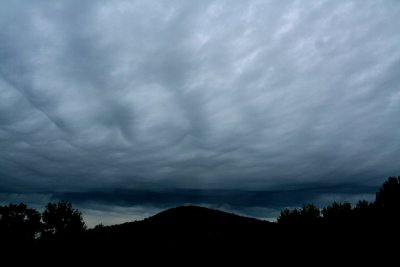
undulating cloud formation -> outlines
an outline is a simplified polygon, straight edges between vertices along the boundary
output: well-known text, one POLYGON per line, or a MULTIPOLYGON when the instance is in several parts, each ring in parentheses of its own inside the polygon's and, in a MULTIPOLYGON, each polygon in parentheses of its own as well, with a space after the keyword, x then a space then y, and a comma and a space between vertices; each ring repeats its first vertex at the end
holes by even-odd
POLYGON ((387 176, 400 174, 400 33, 398 28, 400 2, 387 0, 339 1, 144 1, 1 1, 0 10, 0 200, 6 202, 26 196, 40 194, 49 198, 68 197, 84 207, 104 205, 119 207, 148 205, 154 208, 187 203, 200 203, 235 210, 266 210, 296 205, 304 201, 351 200, 355 196, 370 196, 387 176))

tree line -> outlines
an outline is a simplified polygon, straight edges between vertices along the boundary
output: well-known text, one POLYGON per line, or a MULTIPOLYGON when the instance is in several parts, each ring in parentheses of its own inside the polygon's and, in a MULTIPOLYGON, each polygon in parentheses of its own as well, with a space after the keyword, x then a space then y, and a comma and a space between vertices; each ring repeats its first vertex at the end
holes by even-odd
POLYGON ((87 229, 81 213, 79 210, 73 208, 71 203, 64 200, 62 200, 56 203, 48 203, 44 211, 41 213, 34 209, 30 208, 25 204, 11 204, 4 206, 0 206, 0 234, 2 241, 15 242, 32 242, 36 240, 48 240, 61 237, 67 237, 69 238, 78 235, 87 229))
MULTIPOLYGON (((389 177, 383 184, 377 193, 374 202, 369 202, 361 199, 357 204, 353 206, 349 203, 339 203, 335 202, 323 208, 319 208, 312 204, 305 204, 299 208, 282 210, 277 219, 278 225, 310 225, 314 226, 339 225, 353 225, 358 226, 376 224, 383 225, 381 224, 396 226, 400 223, 400 177, 389 177)), ((25 204, 11 204, 0 207, 0 242, 13 242, 23 244, 44 241, 44 243, 53 243, 46 241, 59 240, 72 240, 76 237, 82 237, 87 228, 79 210, 73 208, 71 203, 64 200, 54 203, 48 203, 42 213, 34 209, 30 208, 25 204)), ((100 225, 94 229, 100 232, 104 227, 100 225)), ((244 229, 236 229, 239 231, 244 229)))
POLYGON ((277 218, 278 224, 295 225, 321 225, 325 224, 329 225, 370 224, 394 224, 400 222, 400 177, 389 177, 383 184, 377 193, 374 202, 369 202, 361 199, 354 207, 348 202, 341 203, 335 202, 321 209, 312 204, 303 204, 301 208, 289 209, 284 209, 277 218))

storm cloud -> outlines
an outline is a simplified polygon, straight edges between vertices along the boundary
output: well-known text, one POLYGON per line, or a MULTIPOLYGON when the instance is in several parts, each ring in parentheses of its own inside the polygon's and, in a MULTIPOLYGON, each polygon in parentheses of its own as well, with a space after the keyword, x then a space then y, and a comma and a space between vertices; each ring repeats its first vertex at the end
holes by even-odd
POLYGON ((398 28, 400 5, 397 1, 372 1, 1 1, 0 6, 0 189, 3 201, 8 201, 7 196, 41 194, 53 196, 68 196, 80 201, 91 199, 119 206, 121 202, 138 205, 182 204, 196 202, 217 205, 268 207, 292 206, 318 196, 348 196, 372 193, 387 176, 400 174, 400 32, 398 28), (281 203, 259 195, 269 195, 289 190, 296 196, 294 200, 283 193, 281 203), (158 202, 143 196, 147 192, 159 192, 158 202), (203 192, 203 198, 197 199, 190 192, 203 192), (237 198, 240 190, 244 198, 237 198))

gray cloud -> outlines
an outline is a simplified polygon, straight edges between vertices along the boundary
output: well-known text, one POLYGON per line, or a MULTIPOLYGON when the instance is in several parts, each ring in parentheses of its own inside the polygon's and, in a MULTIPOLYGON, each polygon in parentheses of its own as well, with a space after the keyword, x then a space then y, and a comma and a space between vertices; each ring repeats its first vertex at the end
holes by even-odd
POLYGON ((399 174, 398 159, 400 155, 400 94, 399 82, 400 60, 400 34, 396 23, 400 13, 400 5, 395 1, 267 1, 200 1, 68 1, 3 1, 0 5, 0 191, 7 193, 68 192, 107 192, 108 188, 130 190, 266 190, 299 189, 352 183, 355 187, 378 186, 386 176, 399 174))

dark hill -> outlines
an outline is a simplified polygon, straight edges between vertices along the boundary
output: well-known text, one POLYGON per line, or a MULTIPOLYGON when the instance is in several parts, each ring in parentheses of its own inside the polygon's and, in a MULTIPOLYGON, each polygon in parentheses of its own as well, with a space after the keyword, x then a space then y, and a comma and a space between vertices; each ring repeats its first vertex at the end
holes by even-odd
POLYGON ((394 235, 390 228, 375 228, 368 225, 364 227, 357 225, 335 227, 327 225, 283 225, 206 208, 193 206, 184 206, 166 210, 144 220, 110 226, 100 227, 86 231, 82 236, 66 239, 56 239, 41 243, 33 251, 35 255, 44 251, 56 258, 65 259, 66 253, 98 263, 109 261, 115 266, 115 262, 144 261, 148 264, 163 262, 191 265, 201 262, 208 264, 214 257, 224 261, 235 262, 239 260, 244 260, 248 263, 252 260, 261 260, 291 262, 310 262, 315 255, 334 261, 351 258, 358 260, 366 255, 383 255, 382 253, 392 253, 398 249, 398 245, 391 246, 385 239, 398 240, 398 236, 394 235))
POLYGON ((191 245, 196 246, 200 244, 208 243, 212 244, 224 242, 230 239, 237 238, 252 238, 262 232, 271 227, 271 223, 253 218, 245 217, 217 210, 195 206, 183 206, 166 210, 144 220, 132 222, 100 228, 89 231, 89 236, 103 242, 123 242, 129 240, 139 240, 142 245, 148 244, 177 247, 183 245, 191 245))
POLYGON ((302 225, 294 226, 278 224, 206 208, 193 206, 184 206, 166 210, 144 220, 99 228, 88 231, 86 237, 81 243, 86 247, 94 248, 95 251, 118 253, 124 251, 123 255, 135 252, 138 256, 151 254, 175 257, 177 252, 182 255, 201 257, 226 256, 231 258, 235 256, 254 254, 256 258, 266 253, 272 258, 278 258, 287 253, 300 259, 307 260, 310 252, 328 256, 332 251, 341 250, 341 255, 350 256, 356 247, 366 253, 371 253, 371 245, 378 240, 382 242, 374 230, 356 227, 341 227, 337 228, 314 225, 302 225))
POLYGON ((241 216, 234 214, 208 208, 196 206, 179 206, 181 207, 172 208, 159 213, 145 220, 147 223, 158 224, 163 224, 171 226, 181 226, 196 225, 210 228, 224 226, 237 226, 249 224, 258 224, 256 225, 264 224, 270 222, 263 221, 253 218, 241 216))
POLYGON ((139 255, 153 254, 168 257, 175 257, 178 251, 180 255, 209 257, 242 253, 246 250, 253 250, 258 247, 258 243, 263 243, 262 250, 270 245, 279 249, 278 244, 274 243, 277 224, 269 222, 202 207, 192 206, 183 206, 166 210, 144 220, 93 229, 88 231, 85 238, 81 243, 84 247, 88 247, 98 252, 118 254, 126 255, 134 252, 139 255))

